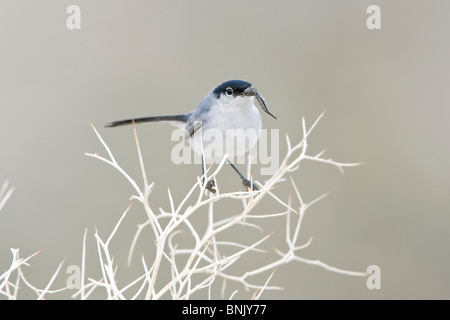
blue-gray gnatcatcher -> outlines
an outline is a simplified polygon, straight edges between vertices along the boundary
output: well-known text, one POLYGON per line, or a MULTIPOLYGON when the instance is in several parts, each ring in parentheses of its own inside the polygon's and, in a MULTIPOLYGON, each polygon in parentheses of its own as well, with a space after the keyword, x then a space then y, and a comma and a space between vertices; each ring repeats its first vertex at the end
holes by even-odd
MULTIPOLYGON (((239 156, 248 152, 258 141, 261 129, 261 116, 255 105, 255 98, 266 113, 276 119, 270 112, 264 99, 250 83, 242 80, 230 80, 218 86, 209 92, 201 102, 195 111, 180 115, 158 116, 131 119, 116 121, 106 124, 106 127, 113 127, 135 123, 167 121, 186 130, 185 140, 195 152, 204 156, 207 162, 213 155, 204 150, 214 150, 214 156, 218 157, 217 150, 221 151, 223 155, 227 154, 230 157, 239 156), (233 133, 232 137, 233 141, 237 140, 238 149, 234 143, 228 143, 229 132, 233 133)), ((251 183, 228 158, 228 162, 238 174, 246 187, 258 190, 257 186, 251 183)), ((211 180, 206 183, 206 189, 215 193, 215 181, 211 180)), ((204 174, 205 166, 202 160, 202 171, 204 174)))

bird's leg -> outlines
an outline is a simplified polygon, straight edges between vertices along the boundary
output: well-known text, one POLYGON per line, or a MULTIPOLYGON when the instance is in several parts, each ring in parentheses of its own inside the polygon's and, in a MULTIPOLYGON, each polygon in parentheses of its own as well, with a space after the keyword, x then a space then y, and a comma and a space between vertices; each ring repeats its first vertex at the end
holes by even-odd
MULTIPOLYGON (((212 179, 210 179, 206 184, 205 189, 207 189, 209 191, 214 194, 216 193, 215 186, 215 181, 212 179)), ((202 156, 202 184, 205 185, 205 164, 202 156)))
POLYGON ((231 161, 227 159, 227 161, 237 173, 240 177, 244 186, 250 189, 250 188, 253 190, 259 190, 259 188, 242 174, 238 169, 231 161))

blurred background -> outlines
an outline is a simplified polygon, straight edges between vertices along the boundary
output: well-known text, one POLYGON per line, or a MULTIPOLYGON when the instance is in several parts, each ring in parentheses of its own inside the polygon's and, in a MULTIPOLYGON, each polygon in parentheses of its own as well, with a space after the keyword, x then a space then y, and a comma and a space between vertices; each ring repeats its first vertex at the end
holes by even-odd
MULTIPOLYGON (((54 287, 65 286, 66 266, 80 264, 83 233, 88 227, 88 275, 98 279, 98 260, 93 232, 95 225, 105 239, 127 206, 133 191, 122 176, 105 164, 86 156, 86 152, 105 154, 89 123, 94 124, 124 168, 140 182, 139 165, 131 127, 104 129, 105 122, 131 117, 182 113, 194 109, 208 91, 228 79, 245 79, 259 89, 278 121, 263 114, 263 127, 280 129, 281 155, 285 152, 284 134, 288 133, 293 142, 301 139, 301 117, 305 116, 308 127, 326 107, 327 112, 309 139, 310 155, 327 148, 327 156, 342 162, 366 162, 362 166, 346 169, 344 176, 334 167, 307 162, 293 176, 306 202, 330 190, 330 195, 310 209, 304 221, 301 240, 315 239, 302 255, 340 268, 361 271, 374 264, 381 268, 381 290, 367 290, 365 279, 336 274, 314 266, 294 263, 278 268, 270 284, 284 287, 284 291, 265 291, 263 299, 450 299, 450 249, 450 205, 447 194, 450 189, 449 107, 450 97, 450 4, 442 1, 261 1, 46 1, 21 1, 0 1, 0 183, 9 178, 16 190, 0 214, 0 274, 9 268, 12 248, 19 248, 23 257, 45 247, 23 270, 31 283, 44 288, 63 257, 67 259, 54 287), (67 8, 72 3, 81 7, 81 31, 66 28, 67 8), (381 7, 381 30, 368 30, 366 8, 373 3, 381 7)), ((200 174, 200 166, 176 166, 170 160, 172 127, 162 124, 137 126, 149 179, 156 183, 150 201, 153 208, 170 208, 166 189, 169 185, 176 202, 181 200, 200 174)), ((135 204, 112 246, 121 272, 131 281, 142 268, 139 260, 153 242, 150 235, 141 237, 130 269, 124 263, 137 224, 146 220, 140 205, 135 204)), ((275 231, 275 244, 283 248, 284 218, 267 223, 264 233, 275 231)), ((225 191, 241 188, 230 168, 224 168, 218 178, 225 191)), ((237 213, 242 203, 229 201, 226 208, 215 208, 224 215, 237 213)), ((268 200, 255 214, 280 210, 276 203, 268 200)), ((292 189, 286 182, 276 192, 286 200, 292 189)), ((243 287, 238 285, 236 299, 249 297, 243 287)), ((70 298, 68 292, 47 298, 70 298)), ((35 298, 33 293, 24 291, 22 298, 35 298)), ((255 168, 255 179, 265 180, 255 168)), ((273 249, 267 259, 276 259, 273 249)), ((198 224, 204 219, 199 212, 198 224)))

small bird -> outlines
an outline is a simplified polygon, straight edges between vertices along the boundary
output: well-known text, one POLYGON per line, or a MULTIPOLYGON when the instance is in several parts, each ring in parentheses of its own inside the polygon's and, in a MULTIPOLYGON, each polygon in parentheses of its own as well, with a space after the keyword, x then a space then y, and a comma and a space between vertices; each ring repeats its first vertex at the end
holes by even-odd
MULTIPOLYGON (((115 121, 105 125, 105 127, 115 127, 134 123, 153 122, 168 122, 178 127, 186 129, 185 140, 196 153, 202 155, 202 176, 205 169, 203 158, 208 162, 214 158, 223 159, 224 154, 228 155, 227 161, 238 174, 244 186, 258 191, 258 187, 242 174, 230 159, 236 156, 241 156, 249 151, 258 141, 262 125, 261 116, 255 105, 255 98, 266 113, 277 119, 269 110, 264 99, 250 83, 242 80, 230 80, 221 84, 209 92, 194 111, 185 114, 162 116, 154 116, 115 121), (230 135, 233 139, 230 144, 230 135)), ((210 179, 206 184, 205 188, 211 192, 216 193, 214 180, 210 179)))

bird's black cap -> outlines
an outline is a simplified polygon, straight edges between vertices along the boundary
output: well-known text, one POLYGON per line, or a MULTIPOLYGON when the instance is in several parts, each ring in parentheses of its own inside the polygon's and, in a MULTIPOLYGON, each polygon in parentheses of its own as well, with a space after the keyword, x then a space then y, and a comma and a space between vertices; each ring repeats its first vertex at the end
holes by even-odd
POLYGON ((246 89, 252 86, 251 83, 241 80, 229 80, 216 87, 213 92, 216 96, 218 99, 222 93, 225 93, 227 88, 231 88, 233 90, 233 94, 236 96, 238 95, 242 95, 245 90, 246 89))

